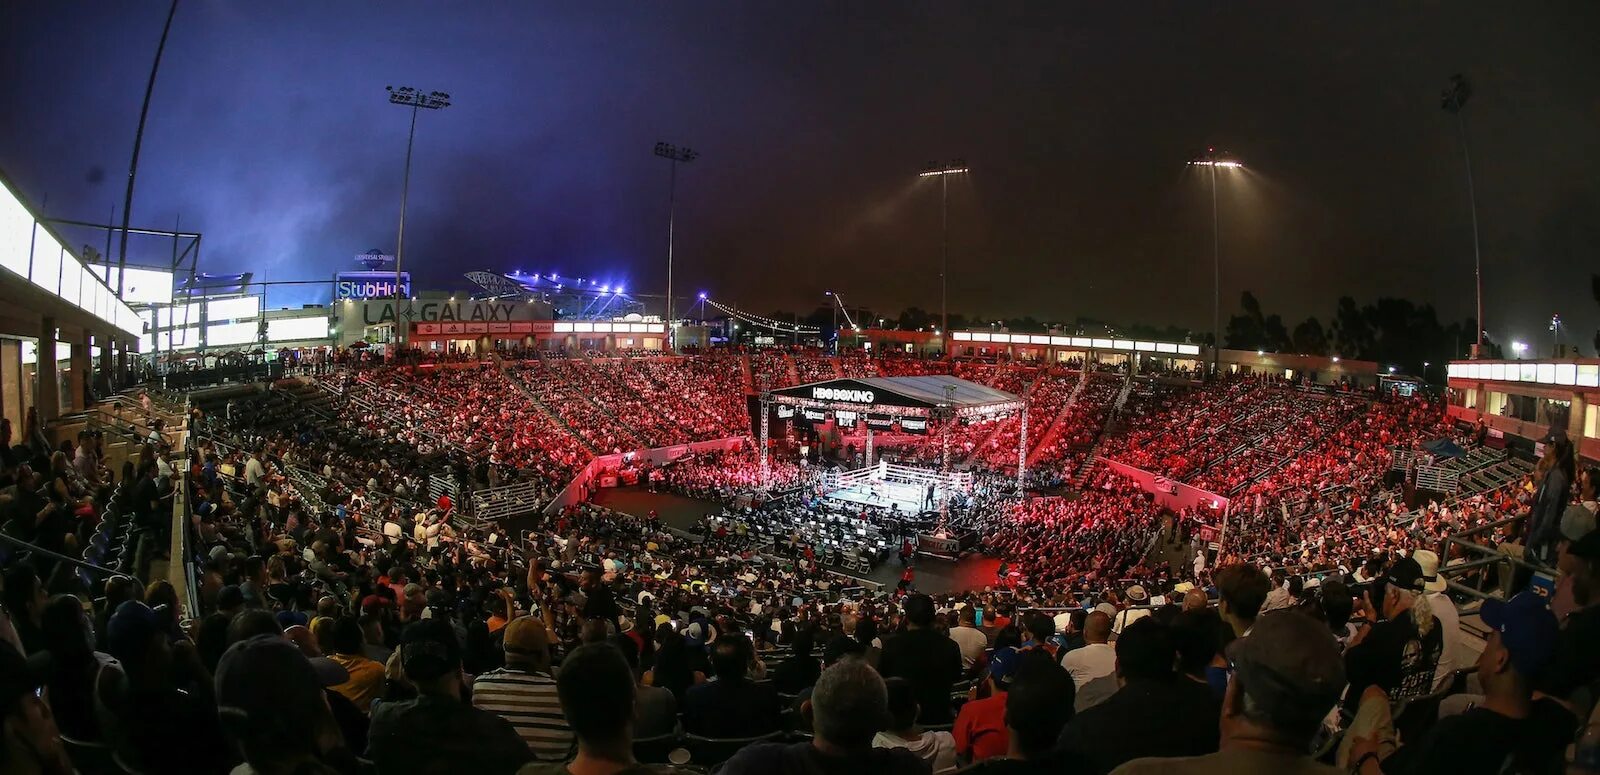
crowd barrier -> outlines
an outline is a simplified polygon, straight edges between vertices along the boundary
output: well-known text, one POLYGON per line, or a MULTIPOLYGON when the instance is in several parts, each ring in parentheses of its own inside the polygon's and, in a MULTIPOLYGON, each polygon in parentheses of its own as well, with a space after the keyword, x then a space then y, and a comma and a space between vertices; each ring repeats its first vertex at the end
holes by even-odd
POLYGON ((1218 511, 1226 510, 1230 502, 1229 498, 1212 492, 1170 479, 1136 467, 1105 458, 1098 458, 1096 462, 1105 465, 1120 474, 1133 480, 1143 489, 1155 495, 1156 501, 1166 508, 1178 511, 1188 508, 1214 507, 1218 511))

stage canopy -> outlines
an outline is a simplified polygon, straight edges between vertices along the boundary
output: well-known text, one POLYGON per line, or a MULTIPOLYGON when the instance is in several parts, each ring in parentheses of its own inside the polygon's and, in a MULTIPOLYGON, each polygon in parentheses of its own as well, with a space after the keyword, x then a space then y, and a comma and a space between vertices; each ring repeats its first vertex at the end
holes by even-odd
POLYGON ((952 376, 929 376, 887 377, 830 380, 771 391, 773 403, 834 408, 849 408, 870 411, 928 415, 941 406, 950 406, 958 416, 1005 414, 1021 410, 1025 402, 1016 395, 952 376))

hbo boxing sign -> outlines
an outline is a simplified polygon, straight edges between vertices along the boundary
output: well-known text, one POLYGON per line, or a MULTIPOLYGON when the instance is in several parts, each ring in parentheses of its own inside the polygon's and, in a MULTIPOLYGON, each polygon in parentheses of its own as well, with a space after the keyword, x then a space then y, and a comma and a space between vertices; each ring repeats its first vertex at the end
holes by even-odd
POLYGON ((812 392, 812 399, 817 400, 836 401, 863 404, 871 404, 875 402, 875 392, 870 390, 822 387, 813 387, 812 392))

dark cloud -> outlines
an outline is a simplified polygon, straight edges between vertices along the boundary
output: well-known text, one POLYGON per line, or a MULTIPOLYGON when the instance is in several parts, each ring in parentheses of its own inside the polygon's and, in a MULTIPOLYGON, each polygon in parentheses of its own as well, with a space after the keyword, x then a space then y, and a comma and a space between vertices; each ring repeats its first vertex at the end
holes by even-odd
MULTIPOLYGON (((407 252, 425 282, 454 285, 468 268, 551 270, 606 277, 640 290, 663 288, 667 166, 649 152, 657 139, 695 146, 704 156, 679 172, 678 292, 704 290, 759 310, 812 306, 827 286, 876 308, 937 307, 938 205, 937 185, 913 177, 925 161, 965 156, 974 172, 951 187, 952 308, 991 315, 1088 316, 1208 326, 1210 315, 1210 215, 1205 179, 1182 163, 1209 144, 1234 151, 1251 167, 1220 186, 1226 301, 1247 287, 1288 319, 1330 314, 1337 294, 1412 296, 1456 318, 1472 312, 1471 248, 1459 143, 1436 97, 1451 72, 1470 73, 1478 91, 1466 110, 1478 181, 1490 329, 1503 338, 1539 339, 1553 310, 1584 333, 1600 316, 1587 291, 1597 234, 1600 47, 1591 44, 1600 6, 1469 3, 1376 4, 1194 3, 1148 3, 186 3, 179 9, 147 132, 134 220, 203 231, 209 269, 263 272, 270 280, 323 277, 371 246, 393 249, 406 115, 383 100, 389 83, 450 91, 455 107, 419 118, 407 252)), ((0 8, 0 167, 55 215, 100 220, 119 201, 144 79, 167 4, 32 0, 0 8)), ((138 242, 139 259, 161 256, 164 246, 138 242)))

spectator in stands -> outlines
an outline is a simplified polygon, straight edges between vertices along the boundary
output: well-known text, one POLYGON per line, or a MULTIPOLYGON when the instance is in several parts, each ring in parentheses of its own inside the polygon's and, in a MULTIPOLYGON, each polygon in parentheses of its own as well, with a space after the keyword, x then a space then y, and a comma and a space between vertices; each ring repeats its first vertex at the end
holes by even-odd
POLYGON ((1116 665, 1116 652, 1109 643, 1111 632, 1111 617, 1101 610, 1087 614, 1084 625, 1084 647, 1066 652, 1061 659, 1061 664, 1072 676, 1076 689, 1080 690, 1090 681, 1112 675, 1116 665))
POLYGON ((1226 652, 1235 669, 1222 705, 1219 749, 1216 753, 1188 758, 1140 758, 1114 769, 1114 775, 1210 775, 1214 773, 1239 773, 1243 775, 1335 775, 1340 771, 1314 763, 1309 756, 1311 744, 1329 710, 1335 705, 1345 684, 1345 673, 1336 645, 1320 622, 1295 612, 1282 612, 1263 617, 1249 638, 1237 639, 1226 652))
POLYGON ((353 754, 345 748, 343 738, 325 700, 321 683, 307 659, 286 639, 271 634, 254 636, 231 646, 222 656, 215 681, 218 710, 223 729, 245 761, 247 773, 334 773, 352 770, 356 763, 353 754))
POLYGON ((1556 542, 1559 538, 1559 521, 1570 500, 1570 489, 1576 478, 1574 446, 1563 430, 1556 429, 1546 441, 1546 450, 1534 472, 1537 487, 1527 529, 1526 551, 1534 558, 1547 565, 1554 563, 1556 542))
POLYGON ((1088 612, 1082 608, 1074 607, 1069 611, 1059 614, 1055 618, 1055 623, 1062 636, 1061 655, 1064 660, 1066 653, 1085 647, 1087 643, 1084 631, 1088 612))
POLYGON ((190 771, 211 771, 231 766, 235 758, 224 748, 209 677, 192 642, 169 635, 169 620, 165 612, 152 609, 139 600, 122 602, 108 624, 108 648, 123 669, 120 675, 105 670, 97 683, 97 694, 110 715, 106 735, 128 765, 146 772, 194 768, 190 771))
MULTIPOLYGON (((1420 738, 1394 751, 1397 744, 1392 723, 1381 723, 1373 735, 1354 740, 1348 761, 1363 774, 1391 773, 1560 772, 1565 748, 1572 741, 1577 724, 1572 713, 1551 699, 1533 700, 1533 685, 1550 661, 1559 624, 1540 596, 1525 591, 1508 602, 1493 599, 1485 600, 1479 613, 1490 631, 1478 660, 1478 679, 1485 692, 1481 702, 1463 713, 1443 718, 1420 738)), ((1362 701, 1364 712, 1371 703, 1379 713, 1388 711, 1388 696, 1374 687, 1362 701)))
POLYGON ((803 703, 801 711, 815 732, 812 741, 791 744, 765 743, 747 746, 732 757, 720 771, 726 775, 772 775, 777 772, 798 775, 832 775, 836 773, 872 773, 876 775, 928 775, 930 766, 915 754, 903 748, 877 748, 872 745, 877 732, 883 727, 888 714, 887 690, 883 679, 865 661, 847 658, 823 671, 810 698, 803 703))
POLYGON ((1224 623, 1214 609, 1205 608, 1196 610, 1183 610, 1174 616, 1171 623, 1171 631, 1177 654, 1177 671, 1179 676, 1210 688, 1214 697, 1220 702, 1225 693, 1227 681, 1227 663, 1223 653, 1225 636, 1230 643, 1233 639, 1231 627, 1224 623))
POLYGON ((921 593, 908 596, 903 605, 907 630, 887 639, 880 657, 879 669, 884 677, 902 677, 912 681, 916 687, 921 714, 919 721, 926 724, 943 724, 951 721, 950 694, 952 685, 962 677, 961 651, 955 642, 934 628, 934 606, 931 598, 921 593))
POLYGON ((1266 574, 1253 564, 1242 563, 1220 568, 1215 577, 1219 598, 1218 612, 1233 628, 1238 637, 1247 637, 1271 589, 1271 583, 1266 574))
POLYGON ((633 675, 622 653, 612 644, 587 644, 575 649, 563 660, 557 685, 560 708, 567 727, 576 738, 576 756, 569 763, 541 762, 527 765, 519 771, 519 775, 587 775, 613 773, 637 773, 641 775, 671 769, 640 766, 635 760, 632 749, 635 700, 633 675))
POLYGON ((364 655, 364 640, 359 623, 353 616, 343 616, 333 623, 332 648, 328 658, 345 669, 348 675, 347 681, 331 688, 348 699, 363 713, 369 712, 372 701, 382 693, 384 665, 364 655))
POLYGON ((1351 685, 1346 697, 1346 706, 1354 713, 1367 686, 1377 685, 1395 701, 1412 699, 1431 693, 1436 669, 1443 647, 1443 634, 1438 618, 1432 614, 1432 604, 1424 594, 1421 567, 1412 558, 1402 558, 1391 565, 1382 583, 1373 583, 1360 603, 1363 616, 1367 622, 1355 635, 1346 654, 1346 669, 1351 685))
POLYGON ((955 641, 960 650, 963 670, 969 673, 981 662, 988 647, 988 638, 976 625, 976 607, 971 605, 963 605, 956 614, 957 626, 950 629, 949 638, 955 641))
POLYGON ((1178 655, 1168 626, 1148 616, 1126 627, 1116 643, 1116 681, 1120 687, 1107 699, 1075 716, 1061 733, 1061 747, 1092 760, 1104 772, 1140 755, 1169 756, 1195 756, 1217 751, 1219 706, 1208 687, 1178 676, 1173 669, 1178 655))
POLYGON ((791 641, 792 653, 791 657, 771 671, 772 682, 775 690, 784 694, 796 694, 814 684, 822 670, 814 654, 814 630, 807 628, 796 632, 791 641))
POLYGON ((1555 654, 1547 672, 1537 686, 1543 691, 1558 698, 1567 698, 1578 688, 1593 685, 1600 677, 1600 530, 1594 530, 1568 546, 1564 556, 1564 563, 1572 578, 1572 593, 1577 609, 1568 615, 1556 640, 1555 654))
POLYGON ((416 699, 380 703, 373 713, 366 756, 376 764, 380 773, 451 773, 468 772, 511 773, 534 756, 510 722, 491 713, 473 707, 462 701, 461 647, 447 619, 427 619, 412 623, 401 633, 400 658, 405 677, 419 691, 416 699))
POLYGON ((539 761, 563 761, 570 755, 574 741, 574 731, 560 716, 561 701, 558 696, 557 683, 552 677, 548 634, 543 622, 532 616, 523 616, 512 620, 503 630, 504 667, 479 675, 473 684, 472 702, 475 707, 496 714, 511 723, 539 761))
POLYGON ((1056 741, 1073 717, 1073 685, 1070 674, 1041 652, 1027 652, 1022 654, 1012 687, 1005 697, 1004 720, 1008 745, 1004 757, 991 758, 975 764, 963 772, 975 775, 1024 775, 1039 774, 1086 775, 1097 771, 1093 762, 1074 751, 1058 749, 1056 741))
MULTIPOLYGON (((82 603, 77 597, 62 594, 53 597, 45 608, 42 621, 44 643, 50 657, 47 686, 54 718, 62 733, 79 741, 100 741, 102 737, 99 721, 94 711, 94 688, 96 679, 103 665, 111 661, 110 656, 95 651, 94 631, 82 603)), ((0 644, 0 648, 8 648, 7 644, 0 644)))
POLYGON ((752 737, 779 730, 780 710, 777 696, 770 685, 754 683, 747 676, 752 657, 750 641, 741 633, 736 631, 721 636, 712 644, 711 659, 715 680, 690 688, 685 692, 684 727, 687 732, 708 737, 727 738, 752 737))
POLYGON ((914 686, 904 678, 890 678, 885 681, 887 692, 890 723, 874 737, 873 746, 880 748, 903 748, 917 755, 931 766, 934 775, 953 771, 957 764, 955 745, 951 732, 922 730, 916 723, 918 712, 914 686))
POLYGON ((3 585, 0 590, 6 611, 11 615, 11 622, 26 653, 33 654, 46 648, 42 624, 44 611, 49 601, 43 584, 32 566, 27 564, 19 564, 5 571, 3 585))
POLYGON ((1437 554, 1431 550, 1419 549, 1412 552, 1411 559, 1415 560, 1422 572, 1424 594, 1435 616, 1439 620, 1442 638, 1441 654, 1435 672, 1432 691, 1444 691, 1454 679, 1456 671, 1462 667, 1458 653, 1463 648, 1460 644, 1459 617, 1454 603, 1446 593, 1448 583, 1439 573, 1440 560, 1437 554))
POLYGON ((683 635, 663 623, 657 635, 657 648, 654 665, 643 675, 643 680, 647 685, 665 688, 672 692, 680 707, 683 705, 687 691, 690 687, 706 682, 706 675, 692 666, 687 642, 683 635))
POLYGON ((1573 578, 1572 567, 1575 561, 1570 555, 1571 545, 1596 528, 1596 512, 1594 506, 1594 493, 1595 479, 1592 473, 1595 469, 1591 468, 1579 473, 1579 502, 1568 506, 1562 514, 1556 551, 1556 566, 1558 573, 1551 599, 1551 610, 1562 623, 1577 607, 1573 592, 1573 578))
POLYGON ((64 748, 53 717, 50 704, 42 690, 47 680, 43 657, 27 658, 8 644, 0 643, 0 771, 8 773, 41 773, 47 775, 69 775, 75 771, 64 748))
POLYGON ((996 649, 991 659, 982 684, 971 691, 969 700, 961 706, 952 729, 957 752, 964 761, 975 762, 1005 755, 1009 749, 1009 733, 1005 722, 1006 698, 1012 682, 1021 663, 1021 653, 1013 648, 996 649))

